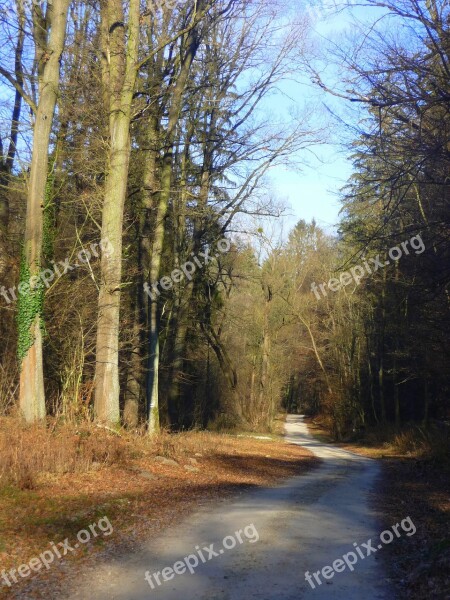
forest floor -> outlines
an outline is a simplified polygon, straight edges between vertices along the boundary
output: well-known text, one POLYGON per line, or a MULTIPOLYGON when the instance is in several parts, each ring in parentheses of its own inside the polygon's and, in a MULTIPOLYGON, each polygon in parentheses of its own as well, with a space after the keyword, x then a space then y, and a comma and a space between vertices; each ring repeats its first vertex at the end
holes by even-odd
MULTIPOLYGON (((92 565, 79 565, 60 581, 59 587, 44 587, 37 581, 22 591, 21 598, 38 598, 42 589, 47 597, 69 600, 144 600, 154 596, 161 600, 252 600, 362 600, 392 600, 396 598, 379 556, 364 560, 365 554, 359 559, 353 551, 357 541, 363 548, 367 540, 382 541, 379 537, 381 531, 378 512, 370 503, 370 496, 380 468, 378 462, 317 441, 309 434, 301 416, 288 415, 283 454, 288 455, 296 446, 310 451, 320 459, 318 467, 270 486, 255 487, 236 497, 215 498, 211 503, 199 502, 193 512, 175 515, 171 526, 151 536, 147 534, 132 547, 123 548, 121 552, 106 552, 92 565), (319 576, 319 583, 307 582, 313 572, 319 576), (340 564, 330 578, 330 564, 340 564)), ((263 475, 274 459, 273 452, 263 451, 261 470, 263 475)), ((239 436, 237 452, 250 441, 245 436, 239 436)), ((240 471, 246 468, 247 460, 239 461, 240 471)), ((117 542, 110 537, 108 543, 111 547, 117 542)), ((408 535, 406 527, 399 537, 408 535)), ((265 439, 267 449, 272 442, 265 439)))
POLYGON ((163 434, 150 442, 147 437, 125 434, 120 435, 90 427, 82 429, 53 426, 46 430, 23 428, 10 419, 0 419, 0 570, 18 568, 51 548, 51 541, 63 552, 58 543, 68 539, 72 547, 79 531, 107 516, 114 530, 111 536, 100 535, 60 560, 55 559, 48 570, 42 569, 18 580, 9 587, 0 578, 0 598, 42 598, 71 572, 100 559, 104 554, 130 552, 141 540, 154 537, 197 509, 251 489, 273 485, 282 479, 307 472, 321 463, 311 452, 298 446, 288 445, 278 436, 233 435, 199 432, 192 432, 175 435, 163 434))
MULTIPOLYGON (((107 516, 113 530, 97 537, 60 560, 54 559, 49 569, 21 578, 10 587, 0 586, 0 598, 38 599, 43 597, 129 600, 157 595, 163 598, 236 599, 255 596, 279 600, 314 598, 354 599, 367 598, 449 600, 448 471, 444 465, 426 457, 399 452, 393 444, 363 442, 330 445, 330 436, 320 423, 309 420, 310 436, 297 417, 288 417, 288 439, 273 435, 190 432, 173 435, 164 433, 150 441, 145 435, 109 432, 92 426, 70 427, 50 423, 48 429, 23 428, 10 419, 0 419, 0 583, 2 569, 18 568, 65 539, 73 547, 78 533, 107 516), (143 568, 164 567, 195 547, 252 522, 257 526, 261 541, 226 553, 219 561, 211 561, 194 577, 178 577, 176 583, 152 589, 143 579, 143 568), (382 556, 359 562, 354 572, 347 571, 313 590, 306 584, 304 571, 320 569, 353 548, 351 542, 361 543, 409 516, 418 530, 412 536, 403 535, 383 550, 382 556)), ((275 431, 280 432, 284 424, 280 420, 275 431)))
MULTIPOLYGON (((389 546, 384 556, 389 575, 398 590, 398 599, 419 600, 431 599, 442 600, 450 600, 450 456, 443 454, 437 459, 423 453, 412 451, 398 446, 393 439, 382 440, 369 432, 364 439, 334 445, 368 457, 379 459, 382 468, 374 500, 375 505, 384 512, 384 521, 388 525, 409 515, 417 527, 417 533, 407 540, 403 539, 389 546)), ((311 435, 326 443, 332 442, 332 437, 323 422, 319 419, 306 418, 311 435)), ((403 437, 407 438, 406 432, 403 437)))

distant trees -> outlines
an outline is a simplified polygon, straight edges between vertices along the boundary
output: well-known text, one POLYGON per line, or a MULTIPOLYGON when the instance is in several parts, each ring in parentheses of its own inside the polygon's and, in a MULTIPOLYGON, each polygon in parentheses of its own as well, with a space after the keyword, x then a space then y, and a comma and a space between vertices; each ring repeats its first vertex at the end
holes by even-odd
MULTIPOLYGON (((366 30, 360 23, 349 41, 357 51, 333 47, 333 63, 338 55, 340 80, 331 86, 313 69, 313 78, 323 89, 360 107, 359 137, 353 143, 354 174, 342 192, 343 211, 337 239, 328 238, 312 224, 299 223, 284 246, 271 253, 267 266, 275 260, 277 277, 272 281, 271 295, 284 303, 273 302, 282 316, 282 327, 271 335, 271 350, 282 341, 282 379, 286 406, 326 415, 338 438, 367 425, 391 423, 397 427, 408 421, 427 423, 430 418, 442 418, 448 414, 449 373, 446 334, 449 324, 449 210, 450 91, 448 74, 450 53, 450 11, 447 3, 407 1, 365 4, 387 10, 383 21, 390 25, 366 30), (317 293, 322 282, 334 281, 335 292, 317 293), (364 275, 358 283, 347 274, 352 268, 363 269, 364 275), (378 256, 378 267, 369 272, 363 264, 378 256), (343 76, 342 63, 348 67, 343 76)), ((262 327, 258 367, 264 372, 264 336, 262 327)))
MULTIPOLYGON (((234 369, 214 325, 215 313, 229 284, 228 264, 225 257, 214 257, 215 244, 223 238, 239 214, 274 211, 269 202, 259 201, 259 188, 269 167, 286 160, 289 154, 314 139, 314 131, 306 132, 300 122, 267 124, 259 108, 278 82, 289 74, 302 32, 297 26, 280 29, 274 18, 274 8, 263 2, 212 3, 195 25, 169 44, 170 51, 158 50, 142 68, 142 88, 136 101, 137 118, 134 128, 136 147, 132 154, 135 164, 130 176, 133 202, 128 216, 134 224, 133 234, 139 237, 139 250, 130 260, 138 270, 138 286, 131 286, 130 308, 133 312, 133 340, 129 349, 129 371, 125 412, 130 424, 136 422, 139 406, 145 401, 150 432, 157 429, 161 420, 174 426, 188 426, 195 418, 203 422, 207 418, 199 413, 192 395, 206 374, 194 371, 190 355, 205 348, 219 364, 229 385, 234 388, 234 369), (197 268, 193 277, 167 288, 158 288, 160 279, 208 251, 212 256, 203 268, 197 268), (279 42, 268 50, 261 42, 277 33, 279 42), (148 291, 143 295, 144 282, 148 291)), ((157 39, 179 29, 179 23, 193 18, 190 9, 166 15, 166 20, 152 19, 152 35, 157 39)))
POLYGON ((340 227, 339 262, 343 271, 379 254, 383 265, 388 259, 391 265, 366 278, 352 294, 340 293, 333 310, 333 331, 329 343, 334 355, 334 369, 339 377, 340 391, 329 409, 339 430, 350 429, 366 422, 393 422, 398 426, 406 420, 427 420, 430 416, 445 415, 449 380, 445 334, 449 319, 448 289, 449 281, 449 182, 448 177, 450 133, 450 89, 449 85, 450 13, 447 2, 366 2, 387 11, 380 22, 391 25, 367 30, 361 27, 361 45, 356 33, 350 41, 359 52, 337 54, 347 66, 347 75, 335 86, 326 83, 315 73, 316 81, 331 93, 361 105, 360 137, 353 144, 354 175, 343 192, 344 210, 340 227), (416 237, 423 241, 423 246, 416 240, 416 251, 401 251, 402 258, 396 261, 389 258, 388 251, 416 237), (344 408, 333 414, 341 402, 344 408))

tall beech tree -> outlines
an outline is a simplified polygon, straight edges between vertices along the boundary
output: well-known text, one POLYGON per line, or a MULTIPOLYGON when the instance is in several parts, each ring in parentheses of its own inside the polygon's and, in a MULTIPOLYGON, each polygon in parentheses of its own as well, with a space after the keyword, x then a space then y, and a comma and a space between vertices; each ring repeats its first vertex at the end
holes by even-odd
MULTIPOLYGON (((198 46, 196 27, 204 17, 212 3, 202 0, 196 3, 186 11, 186 18, 180 20, 180 27, 171 32, 163 29, 163 34, 152 43, 141 48, 140 41, 141 28, 151 28, 155 12, 150 1, 148 11, 141 14, 139 0, 132 0, 125 15, 121 0, 101 3, 101 29, 104 97, 109 109, 109 146, 104 201, 102 213, 102 238, 112 246, 112 252, 102 254, 97 337, 97 353, 95 411, 98 420, 112 424, 118 423, 120 418, 119 349, 119 333, 120 301, 122 281, 122 242, 124 209, 127 191, 131 144, 130 129, 132 118, 133 102, 138 74, 149 65, 153 58, 178 39, 182 40, 180 53, 175 62, 181 66, 172 84, 165 156, 162 161, 161 182, 155 229, 151 251, 150 279, 155 282, 158 276, 163 240, 165 215, 171 179, 173 140, 181 106, 181 101, 192 61, 198 46), (139 59, 140 51, 144 58, 139 59)), ((150 341, 150 360, 158 361, 158 347, 152 334, 156 326, 156 313, 150 301, 149 305, 150 341)), ((157 395, 152 402, 154 410, 149 410, 149 427, 150 433, 158 429, 157 395)), ((157 369, 150 366, 149 370, 157 380, 157 369)), ((153 40, 147 34, 144 39, 153 40)), ((163 9, 163 15, 167 14, 167 9, 163 9)))
POLYGON ((109 114, 109 144, 107 160, 104 200, 102 214, 102 239, 108 243, 111 251, 102 253, 101 266, 101 279, 98 306, 95 407, 96 418, 100 421, 116 425, 120 420, 119 404, 119 332, 120 302, 122 279, 122 245, 123 213, 127 190, 128 174, 130 154, 130 127, 139 53, 140 23, 140 0, 130 0, 127 16, 124 12, 122 0, 104 0, 101 5, 101 29, 104 97, 109 114))
MULTIPOLYGON (((50 136, 58 97, 60 80, 60 63, 65 41, 69 0, 55 0, 42 6, 37 2, 32 2, 31 13, 32 28, 31 35, 34 44, 33 85, 34 98, 26 93, 23 84, 20 42, 17 48, 15 71, 13 75, 2 68, 0 72, 15 88, 33 111, 32 155, 27 184, 27 202, 25 232, 21 264, 18 315, 18 351, 21 370, 20 377, 20 410, 27 422, 41 421, 46 415, 43 369, 42 340, 44 290, 39 275, 43 264, 44 216, 49 159, 50 136)), ((17 9, 20 29, 24 26, 23 2, 18 2, 17 9)), ((19 106, 16 96, 17 112, 19 106)))

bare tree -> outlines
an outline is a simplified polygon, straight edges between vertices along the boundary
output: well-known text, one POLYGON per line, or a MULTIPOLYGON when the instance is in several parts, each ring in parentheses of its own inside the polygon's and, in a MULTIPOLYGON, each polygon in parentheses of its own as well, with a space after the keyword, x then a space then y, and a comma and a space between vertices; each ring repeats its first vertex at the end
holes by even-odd
POLYGON ((140 0, 130 0, 128 19, 126 26, 122 0, 104 0, 101 6, 101 21, 104 91, 109 113, 109 145, 102 222, 102 239, 108 241, 113 251, 102 253, 101 269, 102 275, 99 297, 98 313, 95 406, 96 417, 99 421, 116 425, 119 421, 119 377, 118 364, 119 342, 119 320, 122 267, 122 241, 123 211, 126 196, 130 153, 130 128, 132 104, 136 78, 139 47, 140 19, 140 0))
MULTIPOLYGON (((19 333, 18 352, 21 365, 20 386, 20 409, 28 423, 44 419, 46 413, 43 374, 42 341, 42 311, 44 292, 38 275, 41 270, 43 247, 43 217, 48 169, 48 158, 51 130, 58 96, 60 77, 60 60, 64 48, 69 0, 56 0, 47 3, 44 10, 39 3, 34 2, 31 9, 32 35, 34 46, 34 75, 37 80, 37 89, 33 82, 34 99, 25 92, 21 64, 23 39, 19 36, 16 51, 16 60, 14 75, 1 67, 0 74, 15 88, 16 92, 28 103, 34 114, 32 155, 28 181, 25 232, 21 270, 18 316, 19 333)), ((20 110, 20 103, 16 94, 15 111, 11 144, 10 162, 14 155, 14 148, 17 138, 17 126, 20 110)), ((19 1, 17 8, 20 29, 24 27, 23 4, 19 1)))

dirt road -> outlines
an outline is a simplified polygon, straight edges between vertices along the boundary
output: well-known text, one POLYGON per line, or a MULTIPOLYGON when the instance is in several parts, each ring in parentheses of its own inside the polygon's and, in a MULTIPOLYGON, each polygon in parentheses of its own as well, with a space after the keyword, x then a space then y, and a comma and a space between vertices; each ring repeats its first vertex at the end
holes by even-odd
POLYGON ((132 555, 114 561, 86 574, 67 593, 67 599, 126 600, 141 600, 151 598, 166 600, 287 600, 312 599, 359 600, 392 599, 396 596, 389 587, 380 559, 382 551, 379 537, 382 530, 369 505, 368 496, 378 472, 378 466, 376 462, 318 442, 309 435, 301 417, 289 415, 286 427, 287 441, 307 447, 323 460, 322 465, 307 475, 294 478, 277 487, 248 493, 236 500, 226 500, 214 508, 203 509, 132 555), (304 578, 307 571, 310 575, 311 584, 304 578), (370 538, 371 544, 364 547, 370 538))

